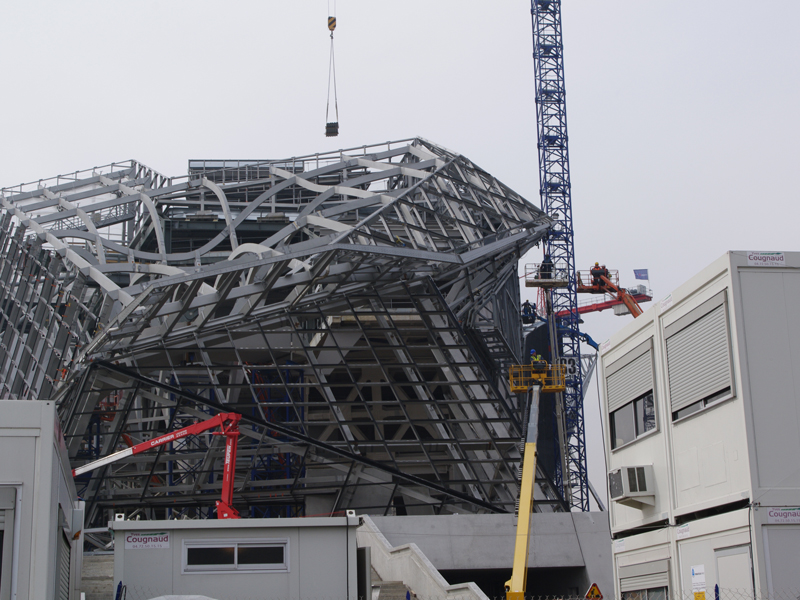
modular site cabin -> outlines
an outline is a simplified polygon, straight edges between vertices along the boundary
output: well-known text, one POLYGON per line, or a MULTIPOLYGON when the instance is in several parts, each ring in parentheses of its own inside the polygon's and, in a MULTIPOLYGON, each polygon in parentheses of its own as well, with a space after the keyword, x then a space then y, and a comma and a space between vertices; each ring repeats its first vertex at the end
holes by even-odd
POLYGON ((800 292, 800 252, 728 252, 614 335, 601 349, 600 370, 603 383, 603 419, 609 475, 611 531, 613 535, 616 591, 624 597, 699 596, 736 599, 747 597, 794 598, 800 586, 797 558, 800 554, 800 472, 797 459, 800 454, 800 315, 796 305, 800 292))

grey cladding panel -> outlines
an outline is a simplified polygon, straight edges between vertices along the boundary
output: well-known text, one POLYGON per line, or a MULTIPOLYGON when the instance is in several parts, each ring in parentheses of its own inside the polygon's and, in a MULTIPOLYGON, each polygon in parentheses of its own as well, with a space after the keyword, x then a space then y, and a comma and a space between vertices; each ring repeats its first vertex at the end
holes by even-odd
MULTIPOLYGON (((767 568, 770 572, 769 584, 771 582, 770 593, 774 593, 774 597, 778 597, 790 590, 794 591, 800 589, 800 569, 798 569, 798 556, 800 556, 800 526, 792 525, 793 526, 781 525, 764 527, 765 539, 769 549, 770 564, 767 568)), ((797 596, 796 591, 791 596, 797 596)))
POLYGON ((671 406, 673 412, 692 404, 731 385, 731 376, 729 346, 725 305, 721 304, 704 316, 666 339, 671 406))
POLYGON ((800 487, 800 473, 797 469, 797 458, 800 454, 800 312, 796 306, 800 295, 800 271, 765 270, 741 270, 740 275, 742 300, 741 315, 744 330, 740 334, 739 347, 743 349, 742 364, 748 375, 745 384, 749 399, 749 415, 753 423, 758 486, 775 490, 800 487))

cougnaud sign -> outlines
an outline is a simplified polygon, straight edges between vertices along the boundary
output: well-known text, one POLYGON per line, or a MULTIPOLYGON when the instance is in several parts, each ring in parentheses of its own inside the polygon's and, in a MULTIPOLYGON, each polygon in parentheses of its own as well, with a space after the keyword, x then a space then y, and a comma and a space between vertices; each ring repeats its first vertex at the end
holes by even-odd
POLYGON ((787 507, 767 507, 767 523, 772 524, 800 524, 800 507, 795 507, 791 508, 787 507))
POLYGON ((169 548, 169 532, 164 531, 160 532, 127 532, 125 535, 125 549, 140 549, 163 548, 169 548))
POLYGON ((785 254, 782 252, 747 252, 747 262, 748 266, 760 266, 781 267, 786 266, 785 254))

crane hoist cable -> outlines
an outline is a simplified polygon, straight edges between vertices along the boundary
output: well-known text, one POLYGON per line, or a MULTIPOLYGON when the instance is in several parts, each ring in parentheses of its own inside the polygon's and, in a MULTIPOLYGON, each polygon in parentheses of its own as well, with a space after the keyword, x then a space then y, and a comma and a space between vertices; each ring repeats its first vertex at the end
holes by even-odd
POLYGON ((333 137, 338 136, 338 100, 336 86, 334 43, 334 31, 336 27, 335 2, 334 3, 334 16, 328 16, 328 28, 330 31, 330 37, 331 41, 330 46, 329 71, 327 99, 326 114, 326 127, 325 131, 326 137, 333 137), (329 117, 330 113, 331 93, 331 81, 333 84, 333 94, 335 113, 335 121, 330 121, 329 117))

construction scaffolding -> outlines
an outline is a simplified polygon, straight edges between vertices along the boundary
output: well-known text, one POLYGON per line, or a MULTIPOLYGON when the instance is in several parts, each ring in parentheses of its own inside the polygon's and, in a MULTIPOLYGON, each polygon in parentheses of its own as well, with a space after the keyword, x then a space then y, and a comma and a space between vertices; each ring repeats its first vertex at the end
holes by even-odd
MULTIPOLYGON (((466 158, 420 138, 277 161, 190 161, 188 176, 167 178, 133 160, 2 190, 0 251, 0 393, 4 398, 55 398, 73 468, 223 411, 242 414, 234 502, 242 516, 299 516, 358 508, 374 514, 428 514, 514 510, 524 403, 509 390, 508 367, 522 361, 518 259, 544 237, 552 219, 466 158)), ((223 442, 209 434, 184 439, 79 477, 78 489, 87 502, 87 527, 103 527, 115 511, 150 518, 209 517, 221 487, 223 442)), ((547 473, 539 473, 541 510, 561 510, 565 505, 547 473)))

